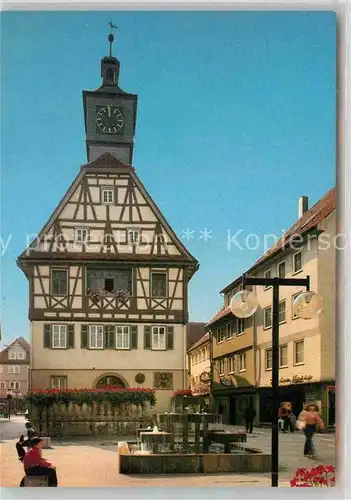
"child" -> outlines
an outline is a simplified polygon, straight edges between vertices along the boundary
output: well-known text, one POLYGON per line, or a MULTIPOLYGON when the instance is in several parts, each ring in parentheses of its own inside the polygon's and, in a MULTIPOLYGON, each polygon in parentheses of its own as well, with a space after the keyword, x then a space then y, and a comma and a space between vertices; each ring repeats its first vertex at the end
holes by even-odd
POLYGON ((24 457, 26 453, 24 447, 25 444, 24 435, 22 434, 19 439, 19 440, 16 444, 16 448, 18 456, 20 461, 23 462, 24 457))

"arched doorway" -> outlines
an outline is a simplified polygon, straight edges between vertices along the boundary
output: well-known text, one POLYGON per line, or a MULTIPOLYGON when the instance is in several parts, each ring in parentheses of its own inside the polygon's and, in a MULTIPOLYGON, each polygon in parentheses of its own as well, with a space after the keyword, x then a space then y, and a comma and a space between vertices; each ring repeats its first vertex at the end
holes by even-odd
POLYGON ((126 385, 120 377, 113 375, 107 375, 99 379, 96 385, 96 388, 100 389, 105 388, 105 389, 110 388, 124 388, 127 386, 126 385))

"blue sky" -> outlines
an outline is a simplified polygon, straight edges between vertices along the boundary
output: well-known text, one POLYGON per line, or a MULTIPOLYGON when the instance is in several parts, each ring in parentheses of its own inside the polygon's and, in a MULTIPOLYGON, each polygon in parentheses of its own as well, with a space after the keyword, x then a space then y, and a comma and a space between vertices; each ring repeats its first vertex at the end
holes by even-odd
POLYGON ((40 230, 86 159, 81 91, 100 87, 100 59, 108 53, 107 22, 110 16, 119 27, 114 52, 121 62, 120 87, 139 96, 134 162, 137 173, 178 236, 188 229, 195 231, 189 241, 181 239, 200 263, 200 269, 190 284, 190 320, 205 321, 221 306, 220 290, 241 273, 262 253, 262 248, 243 251, 233 247, 228 251, 228 230, 232 235, 242 228, 242 235, 273 233, 278 235, 296 219, 298 197, 306 194, 314 204, 335 182, 335 13, 329 12, 148 12, 1 12, 2 73, 1 232, 3 242, 13 235, 2 259, 2 331, 4 344, 19 335, 29 338, 27 281, 16 265, 16 258, 26 246, 26 235, 40 230), (200 237, 205 228, 212 231, 207 242, 200 237))

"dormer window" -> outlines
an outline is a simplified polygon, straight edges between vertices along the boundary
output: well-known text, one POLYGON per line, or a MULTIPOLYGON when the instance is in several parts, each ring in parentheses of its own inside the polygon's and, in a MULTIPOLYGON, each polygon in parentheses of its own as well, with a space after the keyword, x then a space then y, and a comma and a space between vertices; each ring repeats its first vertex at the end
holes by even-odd
POLYGON ((114 202, 114 192, 113 188, 108 187, 104 187, 101 189, 102 197, 102 203, 105 204, 113 204, 114 202))
POLYGON ((78 227, 80 228, 75 228, 75 242, 78 243, 86 243, 88 240, 89 233, 88 228, 82 227, 78 227))
POLYGON ((136 245, 140 244, 141 238, 141 234, 140 229, 128 229, 127 232, 127 241, 129 245, 136 245))

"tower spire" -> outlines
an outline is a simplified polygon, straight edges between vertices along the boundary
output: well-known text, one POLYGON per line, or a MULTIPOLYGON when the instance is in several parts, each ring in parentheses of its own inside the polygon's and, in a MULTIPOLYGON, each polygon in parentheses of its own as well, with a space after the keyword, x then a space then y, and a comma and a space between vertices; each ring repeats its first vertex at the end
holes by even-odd
POLYGON ((119 70, 120 64, 117 58, 113 56, 112 51, 112 46, 115 38, 113 32, 114 29, 117 30, 117 26, 112 23, 112 19, 108 22, 110 29, 108 37, 109 45, 109 56, 104 57, 101 62, 101 75, 103 79, 103 87, 118 87, 119 70))
POLYGON ((110 45, 110 52, 109 57, 112 58, 112 45, 114 41, 113 29, 118 29, 112 22, 112 20, 110 20, 108 24, 109 24, 110 30, 110 32, 108 36, 108 40, 110 45))

